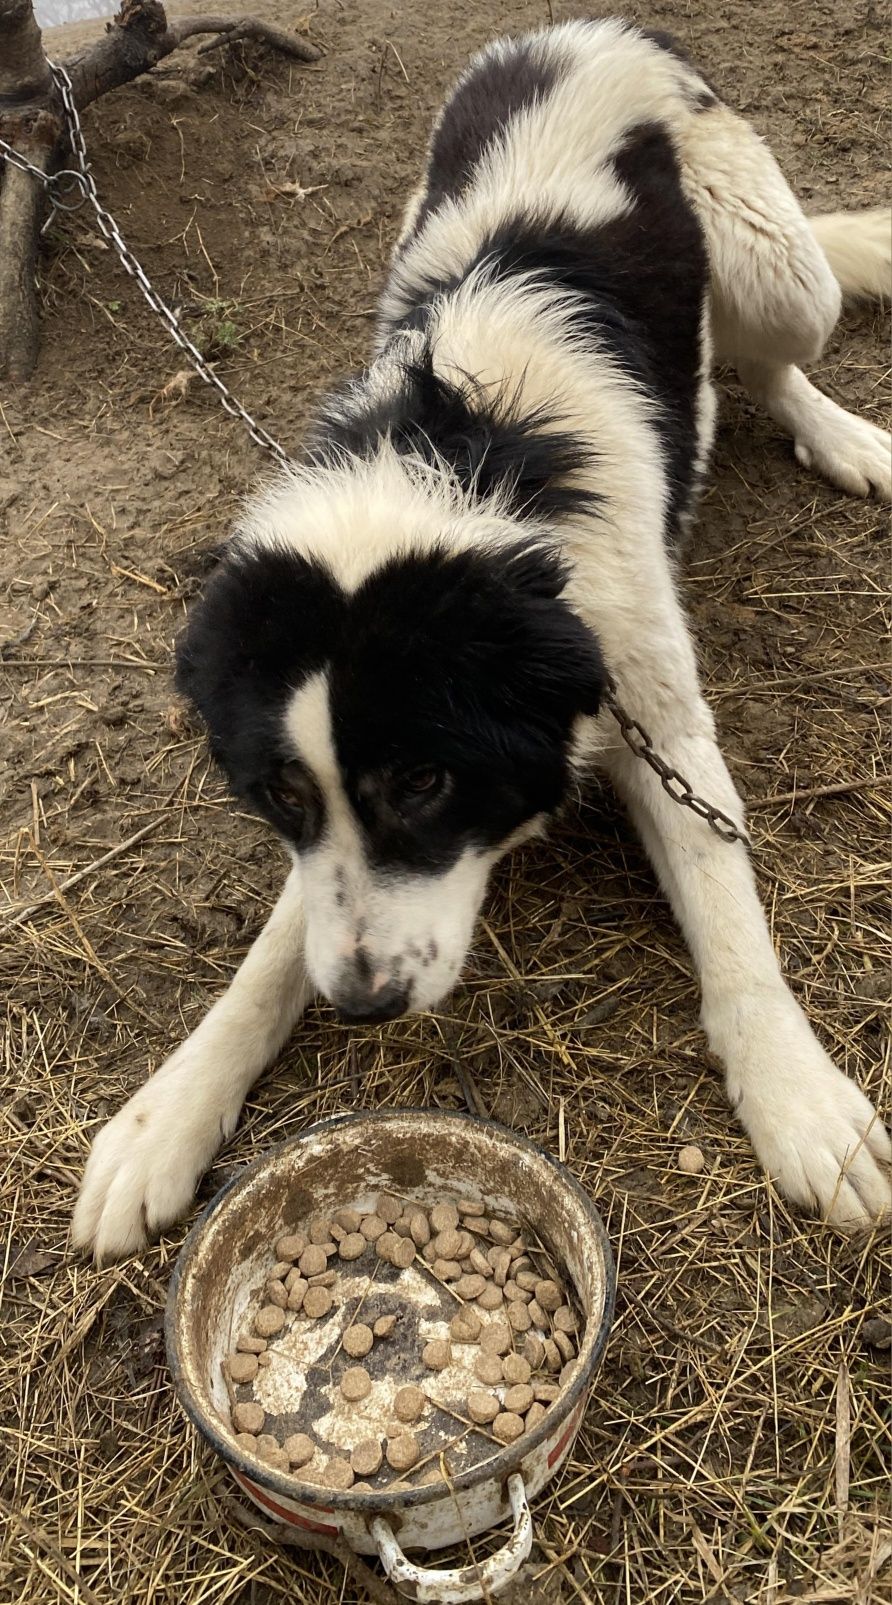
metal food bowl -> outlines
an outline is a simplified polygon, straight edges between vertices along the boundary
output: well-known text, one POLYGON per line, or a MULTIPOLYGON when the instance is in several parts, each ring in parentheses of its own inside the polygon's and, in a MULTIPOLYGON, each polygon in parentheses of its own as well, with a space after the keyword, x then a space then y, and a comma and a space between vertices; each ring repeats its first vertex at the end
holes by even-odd
MULTIPOLYGON (((397 1110, 346 1116, 320 1123, 269 1152, 223 1188, 194 1227, 181 1250, 172 1279, 166 1315, 167 1357, 181 1405, 199 1432, 228 1465, 238 1486, 269 1519, 312 1534, 343 1538, 359 1554, 377 1554, 390 1578, 409 1598, 451 1605, 497 1593, 515 1574, 532 1548, 532 1525, 528 1502, 555 1476, 571 1451, 605 1345, 613 1313, 615 1275, 612 1255, 598 1212, 566 1168, 532 1142, 490 1122, 458 1114, 397 1110), (574 1294, 582 1318, 578 1356, 566 1385, 534 1430, 437 1484, 336 1492, 266 1466, 240 1449, 229 1425, 229 1397, 223 1365, 271 1269, 276 1239, 309 1219, 385 1191, 427 1208, 442 1198, 481 1201, 489 1212, 523 1222, 545 1245, 574 1294), (509 1542, 483 1562, 447 1571, 410 1562, 404 1551, 437 1550, 494 1528, 513 1515, 514 1527, 509 1542)), ((330 1316, 329 1346, 335 1349, 350 1315, 350 1300, 330 1316)))

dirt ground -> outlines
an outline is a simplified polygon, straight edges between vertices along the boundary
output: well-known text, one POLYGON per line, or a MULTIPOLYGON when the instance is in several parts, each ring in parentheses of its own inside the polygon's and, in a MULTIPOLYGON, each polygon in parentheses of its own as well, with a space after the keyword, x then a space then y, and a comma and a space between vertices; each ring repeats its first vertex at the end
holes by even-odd
MULTIPOLYGON (((52 228, 41 270, 45 320, 41 367, 32 385, 0 392, 0 653, 3 1053, 4 1374, 0 1600, 80 1605, 333 1604, 366 1598, 334 1559, 291 1555, 239 1531, 225 1510, 227 1480, 177 1413, 165 1370, 160 1324, 169 1273, 185 1227, 127 1264, 97 1272, 68 1250, 68 1216, 91 1134, 200 1019, 259 930, 283 876, 282 852, 257 822, 236 812, 171 694, 170 646, 262 455, 200 385, 163 399, 181 361, 82 214, 52 228)), ((891 1550, 884 1465, 889 1326, 883 1327, 884 1241, 845 1243, 789 1212, 761 1177, 704 1049, 689 962, 641 851, 609 797, 594 792, 574 816, 502 869, 463 986, 436 1017, 350 1031, 316 1008, 251 1099, 237 1135, 201 1188, 203 1200, 254 1154, 323 1115, 398 1102, 483 1110, 560 1151, 602 1208, 620 1267, 616 1326, 583 1432, 558 1489, 536 1508, 537 1547, 517 1604, 879 1600, 891 1550), (707 1158, 701 1177, 678 1173, 678 1148, 696 1140, 707 1158)), ((246 404, 288 447, 296 444, 317 391, 364 359, 376 289, 430 117, 456 69, 491 34, 546 21, 549 5, 453 0, 430 5, 324 0, 308 21, 279 0, 259 10, 309 32, 327 54, 310 70, 252 53, 245 65, 188 53, 88 112, 84 124, 102 195, 148 270, 246 404)), ((884 790, 886 521, 877 507, 845 499, 795 466, 788 441, 728 384, 714 470, 683 581, 727 755, 751 806, 757 864, 776 939, 797 991, 841 1065, 888 1101, 887 982, 888 791, 884 790)), ((878 203, 888 125, 882 9, 853 0, 657 0, 631 14, 675 31, 726 94, 766 134, 808 208, 878 203)), ((846 315, 816 378, 838 399, 876 419, 887 397, 886 328, 879 314, 846 315)))

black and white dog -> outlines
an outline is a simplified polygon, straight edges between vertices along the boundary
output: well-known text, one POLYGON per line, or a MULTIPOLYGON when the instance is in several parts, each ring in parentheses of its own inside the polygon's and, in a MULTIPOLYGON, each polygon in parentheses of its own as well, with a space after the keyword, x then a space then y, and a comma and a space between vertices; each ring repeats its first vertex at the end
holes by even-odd
POLYGON ((270 821, 294 860, 276 909, 225 994, 193 1034, 96 1138, 75 1214, 74 1238, 100 1256, 128 1253, 187 1209, 201 1173, 235 1127, 247 1090, 279 1051, 314 991, 325 995, 345 1019, 376 1020, 434 1007, 458 980, 493 865, 510 847, 542 830, 585 765, 604 767, 627 803, 686 936, 701 981, 703 1028, 727 1067, 727 1091, 761 1161, 790 1198, 846 1228, 864 1225, 888 1208, 890 1143, 867 1098, 832 1064, 783 981, 743 846, 726 844, 670 798, 625 745, 602 704, 606 678, 694 787, 738 822, 743 810, 717 746, 673 576, 676 547, 694 510, 714 431, 713 360, 733 362, 750 392, 793 437, 797 459, 852 495, 892 494, 889 437, 819 394, 800 369, 820 356, 845 292, 880 295, 890 288, 889 216, 872 213, 805 219, 764 142, 721 101, 671 40, 613 20, 571 23, 485 49, 460 80, 433 130, 424 183, 411 200, 381 302, 377 351, 369 370, 323 408, 305 458, 250 505, 179 646, 178 685, 200 712, 235 793, 270 821))

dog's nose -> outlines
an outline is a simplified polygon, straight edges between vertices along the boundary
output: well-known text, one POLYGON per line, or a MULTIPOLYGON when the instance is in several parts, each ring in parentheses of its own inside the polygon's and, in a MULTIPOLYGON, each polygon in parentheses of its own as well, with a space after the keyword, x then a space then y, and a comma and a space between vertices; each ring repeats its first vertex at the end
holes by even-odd
POLYGON ((355 983, 350 987, 338 992, 331 1000, 339 1019, 346 1023, 356 1024, 381 1022, 395 1018, 406 1012, 409 999, 409 985, 392 980, 373 992, 355 983))

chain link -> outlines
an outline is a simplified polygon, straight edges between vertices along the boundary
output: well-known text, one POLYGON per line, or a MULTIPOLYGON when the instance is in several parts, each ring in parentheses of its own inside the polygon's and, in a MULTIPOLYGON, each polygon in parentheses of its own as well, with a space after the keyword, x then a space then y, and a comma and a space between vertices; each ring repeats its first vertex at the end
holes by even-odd
MULTIPOLYGON (((48 227, 57 211, 75 211, 87 202, 92 207, 99 228, 124 267, 203 381, 215 390, 226 412, 243 421, 252 440, 270 453, 281 466, 287 466, 290 458, 272 436, 254 419, 228 389, 183 330, 176 315, 151 284, 150 279, 126 243, 112 215, 101 205, 91 169, 70 78, 65 67, 47 62, 64 107, 68 137, 77 167, 48 174, 24 157, 0 137, 0 156, 44 185, 52 207, 44 230, 48 227)), ((623 739, 633 753, 651 767, 672 800, 695 813, 725 842, 749 845, 749 839, 726 814, 695 794, 689 782, 657 753, 646 730, 625 712, 610 684, 603 702, 619 725, 623 739)))
POLYGON ((154 288, 144 270, 125 241, 113 217, 101 204, 91 169, 70 78, 65 67, 47 62, 64 107, 68 137, 78 167, 47 175, 0 138, 0 152, 6 160, 40 181, 47 190, 51 204, 50 223, 56 210, 76 210, 86 202, 92 207, 100 231, 114 250, 127 273, 135 280, 147 302, 162 320, 168 331, 203 381, 215 390, 222 405, 230 415, 241 419, 253 441, 269 452, 281 466, 288 466, 289 459, 282 447, 248 412, 229 390, 182 328, 175 313, 154 288), (79 200, 69 198, 72 185, 79 195, 79 200))
POLYGON ((630 717, 616 697, 615 689, 611 684, 603 698, 604 705, 617 721, 623 739, 634 755, 646 763, 659 778, 663 788, 675 803, 690 810, 706 822, 714 833, 727 843, 739 842, 750 848, 750 839, 727 814, 694 793, 689 781, 676 769, 667 763, 656 751, 651 737, 639 722, 630 717))

